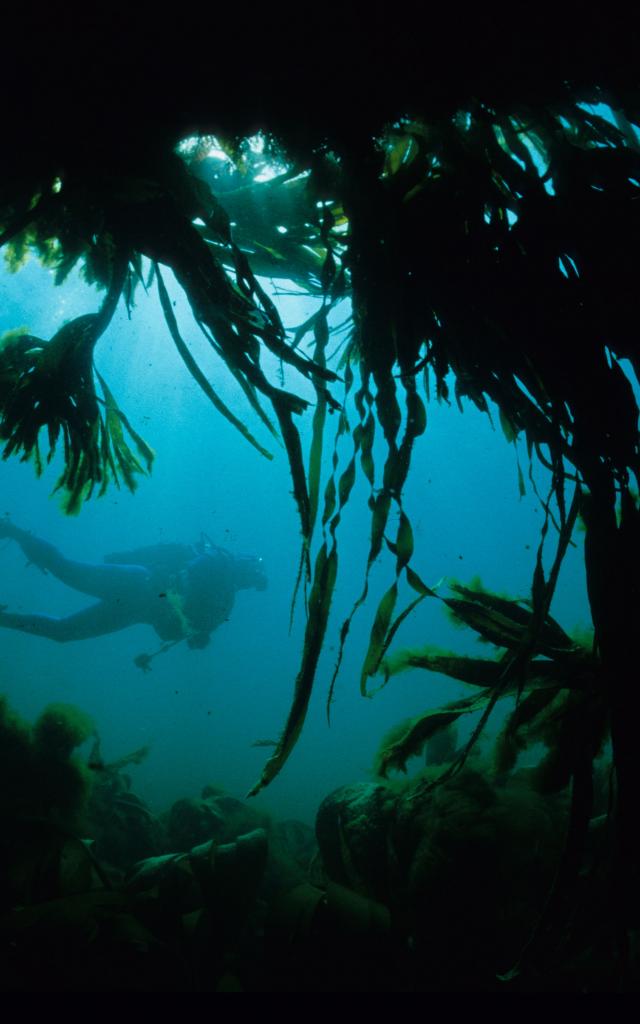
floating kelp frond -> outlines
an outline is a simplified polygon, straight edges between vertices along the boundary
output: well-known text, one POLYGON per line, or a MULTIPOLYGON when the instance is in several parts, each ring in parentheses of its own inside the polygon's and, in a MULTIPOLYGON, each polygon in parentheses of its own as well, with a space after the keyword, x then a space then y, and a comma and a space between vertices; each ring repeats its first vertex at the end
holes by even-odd
POLYGON ((98 734, 94 733, 94 742, 91 749, 87 763, 87 767, 92 771, 109 775, 116 775, 126 767, 132 764, 139 765, 147 758, 151 749, 149 745, 145 745, 129 753, 122 756, 113 762, 105 763, 101 751, 101 742, 98 734))
POLYGON ((581 691, 563 687, 561 680, 558 686, 544 690, 534 690, 520 700, 508 718, 496 741, 495 756, 498 770, 513 766, 516 754, 534 743, 543 743, 549 751, 534 770, 533 784, 542 792, 550 792, 561 788, 569 782, 576 759, 588 751, 591 759, 597 755, 608 733, 608 716, 603 696, 593 689, 581 691))
MULTIPOLYGON (((510 598, 505 595, 499 595, 483 587, 478 580, 471 582, 467 587, 455 580, 449 579, 449 587, 464 599, 484 606, 501 616, 511 620, 520 626, 529 626, 531 619, 531 600, 527 598, 519 599, 510 598)), ((547 614, 540 636, 541 643, 547 648, 561 650, 570 650, 576 645, 571 638, 549 614, 547 614)), ((464 622, 464 616, 457 613, 459 618, 464 622)), ((455 612, 455 605, 451 610, 455 612)))
POLYGON ((104 395, 105 413, 101 413, 94 380, 93 353, 96 343, 108 324, 120 294, 118 281, 99 313, 80 316, 66 324, 47 342, 28 333, 9 332, 0 342, 0 439, 5 442, 1 457, 6 458, 17 452, 23 460, 33 459, 37 475, 43 473, 43 461, 40 450, 40 432, 45 430, 48 443, 47 463, 51 461, 60 437, 64 448, 64 468, 55 489, 65 491, 64 508, 69 513, 75 513, 98 485, 102 495, 110 478, 118 484, 120 475, 130 490, 136 489, 135 475, 145 471, 126 441, 125 432, 129 434, 149 473, 154 453, 133 429, 120 409, 103 379, 98 375, 104 395))
MULTIPOLYGON (((451 580, 449 586, 462 597, 448 597, 442 598, 454 623, 463 625, 474 630, 482 639, 504 648, 516 648, 521 645, 532 625, 533 615, 530 600, 504 598, 487 590, 473 589, 451 580)), ((574 651, 576 644, 548 613, 539 628, 536 640, 536 650, 550 657, 574 651)))
POLYGON ((527 737, 527 730, 531 723, 536 721, 540 722, 540 716, 553 704, 566 699, 566 693, 554 689, 534 691, 528 694, 519 701, 496 739, 494 750, 495 767, 499 773, 509 771, 514 768, 519 753, 524 749, 533 733, 530 729, 527 737))
MULTIPOLYGON (((506 667, 505 656, 494 659, 473 658, 440 651, 431 645, 421 648, 400 650, 382 662, 380 669, 384 677, 384 685, 394 676, 410 669, 420 669, 442 674, 469 685, 487 688, 498 687, 504 676, 506 667)), ((571 656, 555 661, 537 657, 530 662, 526 681, 528 687, 552 688, 564 687, 585 692, 593 692, 597 683, 597 667, 592 657, 583 648, 575 647, 571 656)))
POLYGON ((354 432, 354 452, 350 465, 355 473, 355 456, 360 450, 360 464, 371 489, 369 504, 371 515, 370 544, 362 590, 341 628, 339 651, 327 698, 327 714, 331 706, 336 679, 340 668, 346 640, 355 614, 364 603, 368 595, 369 573, 385 542, 396 558, 395 579, 380 601, 376 611, 360 676, 360 691, 363 696, 370 696, 367 690, 368 679, 377 673, 380 663, 401 624, 426 596, 436 596, 434 591, 426 586, 409 564, 414 550, 413 532, 410 521, 402 506, 402 492, 409 469, 413 447, 416 440, 426 430, 426 413, 411 375, 403 379, 406 402, 406 424, 403 439, 398 447, 396 440, 400 425, 400 409, 396 397, 394 380, 390 379, 383 394, 379 389, 375 402, 388 449, 383 472, 382 489, 374 494, 374 467, 372 454, 374 420, 371 414, 372 398, 368 373, 363 372, 361 387, 354 400, 361 420, 354 432), (400 577, 402 573, 417 596, 394 618, 400 577), (384 536, 393 501, 398 507, 398 524, 395 543, 384 536))
POLYGON ((499 647, 516 648, 522 643, 525 631, 524 625, 516 621, 510 616, 506 616, 496 610, 488 608, 482 603, 454 598, 446 598, 445 602, 447 610, 453 621, 472 629, 478 634, 479 638, 487 641, 499 647))
POLYGON ((177 349, 184 363, 191 375, 214 406, 261 454, 270 459, 274 458, 254 437, 245 425, 233 414, 219 397, 191 354, 179 332, 176 319, 171 304, 158 264, 153 263, 154 271, 158 286, 160 301, 168 327, 177 349))
POLYGON ((489 698, 484 694, 479 694, 454 701, 440 708, 431 709, 424 713, 400 723, 386 734, 375 757, 374 768, 377 775, 386 778, 390 770, 406 772, 407 761, 412 757, 421 754, 427 741, 437 732, 452 725, 462 715, 481 710, 487 705, 489 698))
MULTIPOLYGON (((597 659, 571 638, 548 613, 559 564, 576 517, 580 492, 577 488, 571 508, 560 533, 555 560, 548 581, 543 578, 541 567, 541 551, 548 520, 543 527, 531 602, 511 599, 487 591, 478 581, 468 588, 454 580, 450 587, 462 597, 440 598, 459 621, 506 651, 498 660, 478 659, 453 655, 427 647, 417 650, 400 651, 381 663, 386 682, 392 675, 412 667, 443 673, 460 681, 484 688, 487 692, 481 704, 482 714, 468 742, 445 774, 448 778, 462 767, 499 699, 515 691, 519 703, 499 738, 496 755, 499 766, 504 770, 512 766, 525 741, 518 731, 525 724, 533 737, 532 721, 545 721, 544 714, 561 693, 562 701, 585 712, 595 703, 596 710, 588 715, 601 742, 604 727, 602 717, 605 705, 600 694, 600 672, 597 659)), ((394 762, 395 748, 391 751, 391 763, 402 764, 403 752, 417 745, 424 730, 432 727, 427 720, 417 719, 399 744, 400 761, 394 762)), ((577 755, 575 744, 562 764, 575 766, 577 755)), ((450 705, 440 710, 450 714, 450 705)))
POLYGON ((284 731, 273 754, 266 763, 259 780, 250 792, 250 796, 255 795, 275 778, 292 751, 304 724, 311 694, 318 660, 321 652, 337 574, 338 560, 335 543, 328 552, 326 542, 320 550, 316 561, 309 601, 309 612, 305 633, 302 663, 296 679, 291 707, 284 731))
MULTIPOLYGON (((556 663, 545 660, 532 660, 526 684, 528 691, 517 703, 496 741, 495 760, 497 770, 504 772, 513 768, 519 752, 533 742, 542 741, 549 747, 549 755, 540 763, 538 788, 542 791, 554 791, 567 784, 581 744, 588 742, 591 757, 596 755, 607 733, 606 705, 598 691, 598 667, 596 661, 583 650, 576 650, 573 656, 556 663)), ((399 724, 386 735, 376 756, 376 771, 384 777, 389 770, 405 771, 407 759, 421 753, 425 743, 432 735, 470 711, 490 712, 498 698, 520 690, 517 682, 501 688, 506 663, 431 652, 428 648, 420 652, 405 651, 396 656, 395 672, 415 667, 443 673, 460 681, 482 687, 485 692, 436 708, 399 724)), ((455 771, 456 764, 463 765, 471 745, 467 744, 459 758, 447 772, 447 778, 455 771)))
POLYGON ((473 658, 459 655, 430 646, 420 648, 400 650, 383 661, 381 669, 386 681, 398 674, 412 668, 419 668, 444 674, 460 681, 483 687, 490 687, 496 684, 503 667, 498 660, 473 658))
MULTIPOLYGON (((103 392, 105 413, 102 419, 102 433, 103 451, 108 460, 115 482, 118 483, 118 473, 121 473, 128 489, 133 492, 137 486, 135 474, 150 473, 155 456, 154 452, 139 434, 134 430, 125 414, 118 406, 102 375, 95 371, 103 392), (131 438, 144 466, 134 454, 125 439, 125 431, 131 438)), ((106 490, 104 484, 101 493, 106 490)))

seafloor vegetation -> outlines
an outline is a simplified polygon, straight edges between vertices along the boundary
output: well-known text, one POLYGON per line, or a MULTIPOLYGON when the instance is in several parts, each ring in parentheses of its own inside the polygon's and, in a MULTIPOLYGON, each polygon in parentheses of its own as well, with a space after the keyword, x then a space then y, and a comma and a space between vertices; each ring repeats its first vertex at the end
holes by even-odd
MULTIPOLYGON (((363 27, 346 18, 337 69, 330 66, 326 34, 311 46, 295 91, 282 92, 282 71, 266 86, 264 55, 240 33, 246 60, 223 93, 188 74, 159 112, 151 58, 124 46, 124 68, 138 67, 120 91, 82 64, 94 105, 63 87, 52 123, 34 141, 26 105, 11 117, 0 180, 0 240, 11 271, 33 253, 63 281, 74 267, 102 294, 94 313, 52 325, 50 339, 37 338, 16 324, 0 346, 0 432, 4 456, 32 460, 39 475, 60 445, 66 461, 57 485, 69 514, 113 484, 133 488, 154 459, 133 418, 93 367, 93 353, 121 300, 135 317, 135 289, 156 289, 171 342, 215 408, 267 457, 250 424, 260 421, 286 448, 300 524, 300 577, 308 613, 301 662, 284 730, 253 791, 258 792, 282 770, 302 731, 339 570, 340 519, 359 475, 369 490, 370 541, 360 597, 343 626, 328 706, 353 617, 367 599, 369 569, 384 550, 394 558, 389 587, 373 615, 359 683, 364 695, 409 665, 445 673, 474 687, 470 697, 396 727, 381 747, 377 766, 384 776, 467 712, 481 711, 470 740, 405 789, 379 788, 342 797, 358 822, 377 820, 369 801, 380 802, 377 842, 391 819, 397 829, 384 883, 367 875, 377 857, 345 809, 334 810, 341 832, 334 867, 320 822, 331 832, 331 806, 317 821, 326 878, 375 903, 360 949, 385 950, 388 987, 492 987, 496 975, 517 988, 598 988, 635 984, 640 903, 637 825, 639 696, 635 678, 640 541, 638 411, 630 376, 639 372, 636 252, 640 211, 640 93, 625 39, 605 29, 564 51, 558 40, 535 35, 542 62, 500 49, 491 61, 475 59, 470 39, 460 43, 469 66, 455 73, 407 31, 381 35, 374 4, 363 27), (428 400, 450 401, 449 374, 455 400, 497 407, 506 443, 524 440, 529 466, 545 465, 551 480, 529 599, 518 602, 461 582, 448 597, 422 581, 412 564, 414 531, 401 501, 416 438, 426 432, 428 400), (422 600, 441 600, 456 617, 497 648, 494 659, 472 659, 430 649, 398 653, 391 648, 399 626, 422 600), (550 614, 563 557, 580 517, 594 636, 588 647, 572 640, 550 614), (197 325, 247 398, 243 420, 229 410, 195 361, 179 329, 164 279, 168 267, 185 293, 197 325), (291 280, 317 298, 316 312, 303 325, 284 325, 263 278, 291 280), (488 716, 506 694, 516 702, 493 751, 476 752, 488 716), (424 965, 439 962, 428 920, 456 922, 446 963, 435 983, 424 965), (545 743, 546 754, 527 779, 518 774, 517 753, 533 740, 545 743), (353 310, 334 358, 329 313, 346 298, 353 310), (268 378, 259 359, 266 350, 280 359, 289 383, 268 378), (375 77, 370 105, 358 116, 350 98, 375 77), (297 421, 312 415, 311 451, 304 453, 297 421), (131 114, 148 71, 143 94, 154 115, 131 114), (314 404, 296 394, 297 376, 313 384, 314 404), (609 739, 607 784, 596 760, 609 739), (339 438, 351 440, 346 463, 337 457, 339 438), (374 459, 374 439, 383 439, 384 459, 374 459)), ((148 896, 166 879, 140 868, 123 887, 72 836, 86 772, 67 760, 80 726, 72 716, 59 737, 46 712, 32 733, 8 725, 8 757, 23 758, 34 778, 55 754, 61 792, 36 793, 10 809, 19 857, 10 851, 4 935, 15 941, 21 977, 35 979, 47 928, 75 943, 86 933, 103 941, 106 913, 113 986, 130 985, 131 949, 153 949, 148 985, 165 975, 164 958, 201 972, 216 942, 216 969, 191 985, 260 987, 235 965, 225 974, 222 895, 209 885, 211 849, 179 863, 204 892, 178 896, 171 912, 148 896), (59 870, 69 859, 81 877, 68 883, 59 870), (184 920, 206 904, 206 926, 184 920), (54 849, 56 867, 40 865, 41 851, 54 849)), ((308 987, 348 986, 328 950, 337 927, 325 914, 321 965, 308 987)), ((355 964, 353 987, 375 985, 364 959, 355 964)), ((235 63, 223 55, 213 74, 222 80, 235 63)), ((87 987, 103 985, 85 956, 87 987)), ((251 848, 258 862, 266 849, 266 830, 251 848)), ((312 899, 293 914, 316 920, 312 899)), ((320 887, 323 904, 338 915, 329 888, 320 887)), ((245 894, 259 891, 257 867, 245 894)), ((217 796, 203 797, 215 820, 217 796)), ((38 49, 42 76, 50 65, 38 49)))
MULTIPOLYGON (((554 739, 574 711, 555 689, 543 712, 506 727, 505 736, 543 737, 551 751, 539 769, 513 771, 502 755, 496 763, 474 753, 464 768, 454 773, 456 738, 449 728, 445 743, 427 748, 427 767, 406 783, 371 782, 346 785, 326 797, 318 811, 315 831, 299 821, 279 821, 212 784, 197 797, 181 798, 155 816, 132 789, 132 773, 149 751, 144 748, 106 763, 92 721, 72 705, 50 705, 30 728, 2 704, 0 724, 0 768, 15 783, 2 789, 0 981, 3 991, 391 991, 494 990, 506 984, 515 949, 525 948, 556 870, 567 820, 566 766, 553 757, 554 739), (88 739, 88 754, 74 753, 88 739)), ((602 766, 596 772, 596 804, 570 923, 560 937, 547 929, 536 959, 537 973, 513 971, 509 985, 514 991, 601 990, 613 984, 613 936, 604 930, 607 772, 602 766)), ((392 742, 387 738, 381 751, 386 772, 392 742)))

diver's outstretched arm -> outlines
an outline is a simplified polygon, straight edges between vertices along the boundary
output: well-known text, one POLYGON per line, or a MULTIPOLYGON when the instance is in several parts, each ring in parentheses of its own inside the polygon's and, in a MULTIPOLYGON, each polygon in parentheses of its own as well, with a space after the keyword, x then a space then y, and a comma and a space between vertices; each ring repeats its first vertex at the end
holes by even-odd
POLYGON ((61 643, 92 638, 112 633, 140 622, 127 608, 109 603, 100 602, 69 616, 61 618, 38 614, 25 614, 8 612, 0 608, 0 627, 16 630, 25 633, 50 639, 61 643))
POLYGON ((137 604, 147 599, 147 590, 151 574, 145 567, 136 565, 123 565, 79 562, 65 558, 55 546, 16 526, 7 517, 0 519, 0 538, 7 537, 15 540, 21 547, 29 561, 40 568, 49 572, 66 585, 82 593, 108 601, 118 601, 137 604))

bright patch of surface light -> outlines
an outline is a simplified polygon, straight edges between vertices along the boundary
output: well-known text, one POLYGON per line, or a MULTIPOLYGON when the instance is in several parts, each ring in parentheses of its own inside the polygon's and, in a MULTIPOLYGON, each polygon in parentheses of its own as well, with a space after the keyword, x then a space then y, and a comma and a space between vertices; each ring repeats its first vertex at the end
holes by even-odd
POLYGON ((547 173, 548 165, 540 150, 533 141, 525 132, 520 135, 521 141, 528 151, 531 157, 532 162, 541 176, 547 173))
MULTIPOLYGON (((534 141, 526 132, 513 129, 517 131, 519 139, 522 144, 527 150, 535 167, 542 179, 547 173, 549 168, 548 161, 534 141)), ((506 151, 526 170, 525 162, 512 151, 508 145, 501 130, 497 126, 495 129, 497 139, 501 146, 506 151)), ((548 194, 555 195, 555 191, 552 182, 548 178, 543 184, 548 194)))
POLYGON ((640 383, 634 369, 633 365, 629 359, 625 358, 622 358, 617 360, 619 366, 625 374, 628 379, 632 389, 636 402, 640 405, 640 383))
POLYGON ((255 135, 250 137, 246 140, 249 148, 254 154, 260 155, 264 152, 265 146, 265 139, 263 133, 258 133, 255 135))
MULTIPOLYGON (((193 156, 196 151, 200 148, 207 137, 192 136, 181 141, 176 148, 178 155, 185 157, 193 156)), ((224 151, 216 139, 211 136, 210 144, 206 150, 202 155, 206 158, 213 158, 231 164, 232 162, 228 155, 224 151)))
MULTIPOLYGON (((193 157, 199 149, 199 158, 211 158, 232 165, 234 162, 221 146, 217 139, 212 136, 192 136, 182 140, 175 149, 178 155, 187 158, 193 157)), ((263 182, 273 179, 286 171, 286 165, 274 159, 272 163, 263 163, 260 172, 252 178, 256 182, 263 182)), ((261 157, 265 153, 266 141, 263 134, 259 133, 246 139, 245 144, 249 151, 255 156, 261 157)))
POLYGON ((567 254, 563 252, 558 259, 558 264, 561 271, 565 277, 569 278, 572 273, 577 277, 579 276, 579 272, 576 262, 567 254))
POLYGON ((221 161, 225 161, 230 164, 234 163, 229 156, 221 149, 217 145, 213 145, 210 150, 207 151, 207 156, 221 161))
POLYGON ((611 107, 607 104, 603 103, 594 104, 584 103, 578 103, 577 106, 588 113, 594 114, 613 125, 617 127, 614 114, 611 107))
POLYGON ((196 149, 200 141, 199 137, 193 136, 194 137, 189 137, 183 140, 178 144, 177 149, 178 154, 185 156, 191 155, 196 149))
POLYGON ((272 179, 283 173, 287 169, 281 165, 270 165, 252 179, 256 182, 264 182, 272 179))
POLYGON ((459 111, 455 114, 454 121, 456 127, 462 130, 468 131, 471 126, 471 114, 467 111, 459 111))
POLYGON ((524 160, 512 150, 508 144, 502 131, 499 126, 494 126, 494 132, 498 142, 502 149, 514 160, 518 163, 523 170, 527 169, 524 160))
MULTIPOLYGON (((284 173, 287 169, 286 164, 276 160, 272 163, 267 163, 263 166, 261 171, 252 179, 256 182, 264 182, 272 179, 284 173)), ((246 145, 251 152, 257 156, 263 156, 266 149, 266 141, 265 137, 262 133, 259 133, 246 139, 246 145)))
MULTIPOLYGON (((611 106, 605 103, 592 104, 584 103, 579 103, 578 106, 588 114, 593 114, 610 124, 619 131, 626 137, 627 144, 631 144, 640 142, 640 137, 637 126, 623 116, 620 124, 611 106), (625 120, 628 127, 624 126, 625 120)), ((607 143, 596 143, 599 146, 607 145, 607 143)))

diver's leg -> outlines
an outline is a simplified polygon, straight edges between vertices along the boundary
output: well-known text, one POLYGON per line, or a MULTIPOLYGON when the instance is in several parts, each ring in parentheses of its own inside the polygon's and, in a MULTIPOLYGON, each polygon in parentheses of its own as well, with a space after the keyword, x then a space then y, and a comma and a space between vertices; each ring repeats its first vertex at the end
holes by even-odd
POLYGON ((0 608, 0 626, 29 634, 47 638, 62 643, 96 637, 109 634, 135 624, 139 621, 132 614, 130 609, 109 603, 100 602, 69 616, 60 618, 37 614, 25 614, 8 612, 0 608))
POLYGON ((10 537, 18 543, 30 562, 49 572, 68 586, 82 593, 109 601, 120 600, 124 602, 138 604, 146 599, 150 573, 144 566, 86 563, 66 559, 55 546, 16 526, 6 519, 0 524, 0 536, 10 537))

